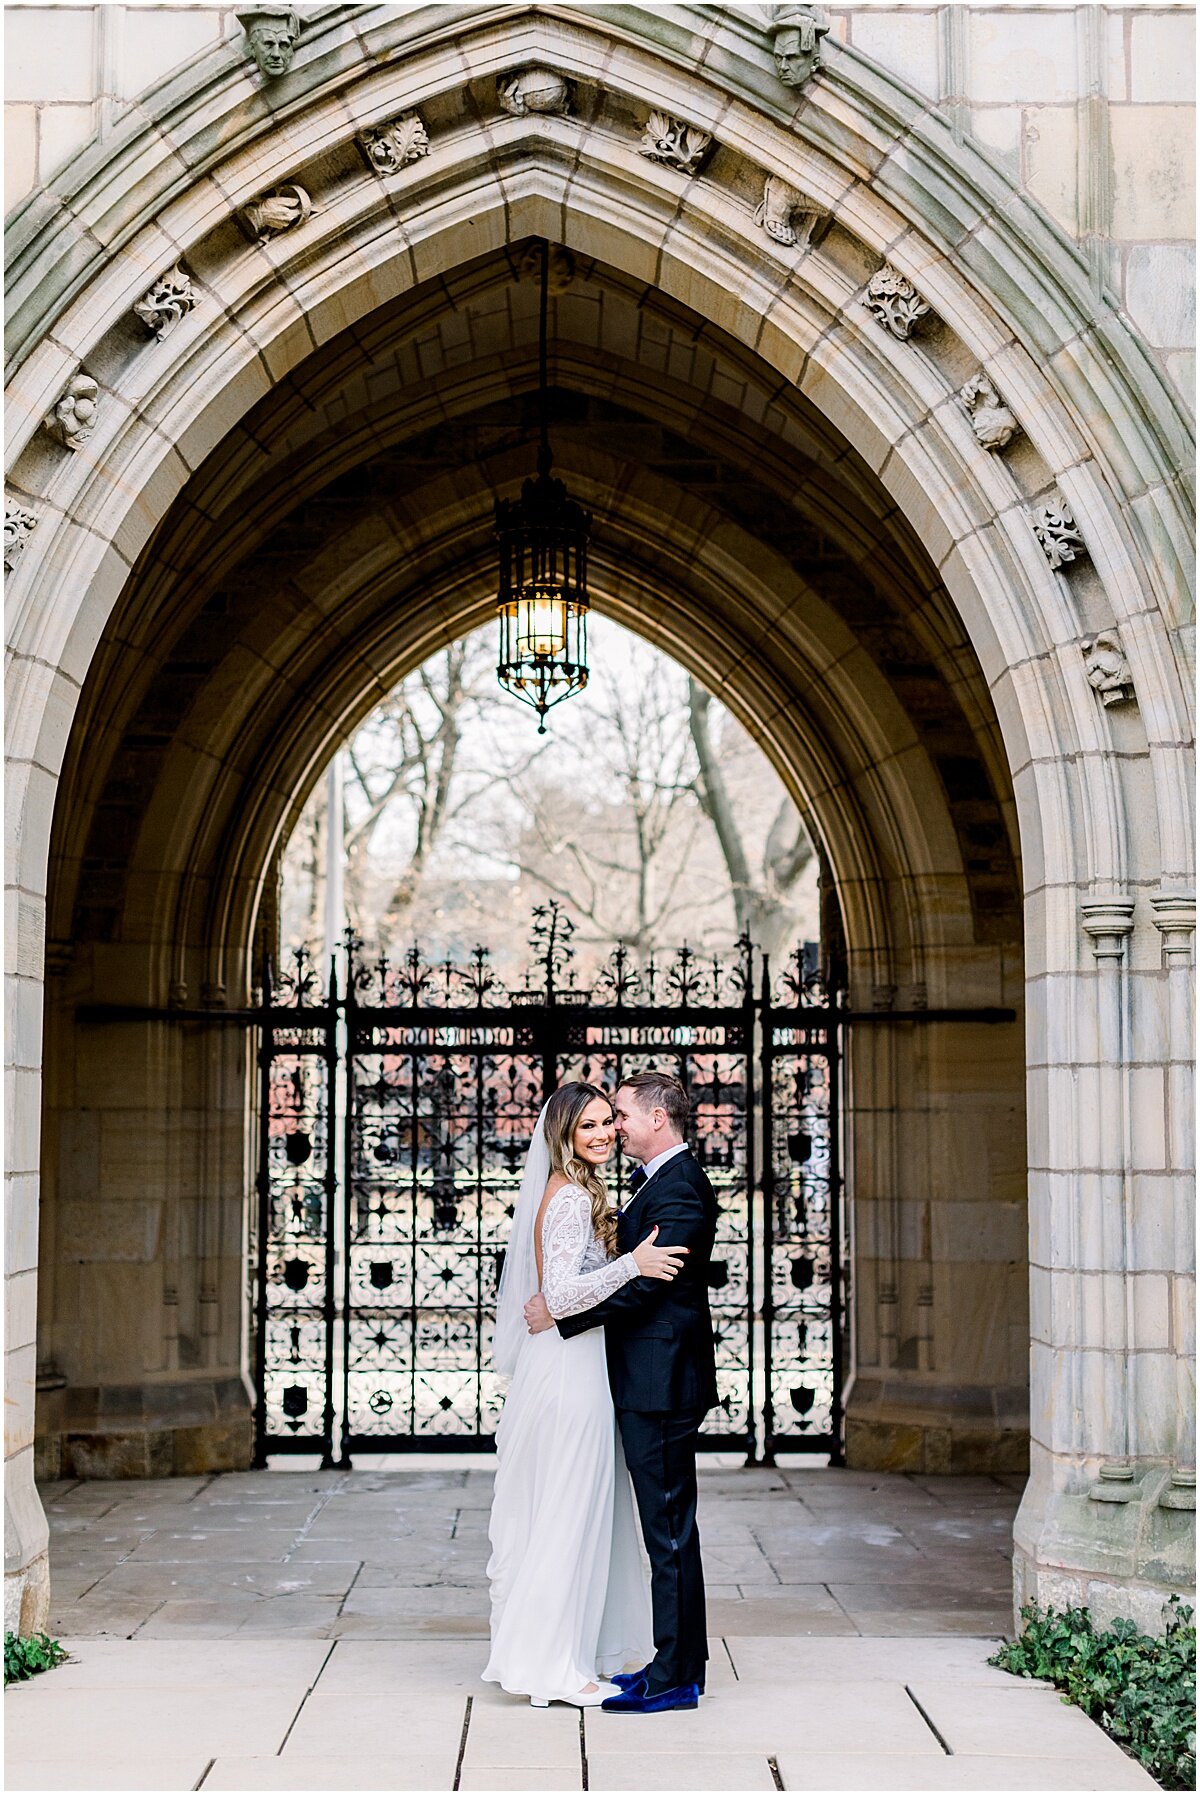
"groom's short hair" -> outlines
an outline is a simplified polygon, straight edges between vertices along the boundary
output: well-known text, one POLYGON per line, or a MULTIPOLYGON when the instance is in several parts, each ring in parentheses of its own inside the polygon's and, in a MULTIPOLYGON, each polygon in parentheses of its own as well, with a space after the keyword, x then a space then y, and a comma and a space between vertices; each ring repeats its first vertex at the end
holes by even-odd
POLYGON ((620 1088, 628 1088, 634 1092, 642 1110, 663 1109, 674 1131, 682 1136, 686 1131, 690 1106, 683 1086, 679 1079, 670 1074, 651 1071, 620 1079, 620 1088))

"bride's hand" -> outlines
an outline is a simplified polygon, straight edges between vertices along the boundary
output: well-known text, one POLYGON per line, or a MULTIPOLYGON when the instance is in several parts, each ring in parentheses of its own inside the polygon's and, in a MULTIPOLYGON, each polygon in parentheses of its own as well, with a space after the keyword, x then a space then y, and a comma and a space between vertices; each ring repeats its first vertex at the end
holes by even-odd
POLYGON ((672 1281, 682 1266, 682 1261, 690 1249, 681 1246, 659 1247, 654 1244, 659 1230, 656 1224, 647 1237, 633 1252, 633 1257, 638 1267, 639 1275, 663 1281, 672 1281))

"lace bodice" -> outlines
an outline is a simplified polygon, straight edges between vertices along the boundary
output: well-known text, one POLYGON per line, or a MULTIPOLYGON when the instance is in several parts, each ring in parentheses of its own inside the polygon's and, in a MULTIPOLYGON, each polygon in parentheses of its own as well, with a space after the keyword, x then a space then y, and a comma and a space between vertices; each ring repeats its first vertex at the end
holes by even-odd
POLYGON ((550 1199, 542 1222, 542 1291, 551 1314, 557 1319, 593 1308, 639 1274, 632 1253, 610 1260, 592 1229, 590 1197, 580 1186, 568 1183, 550 1199))

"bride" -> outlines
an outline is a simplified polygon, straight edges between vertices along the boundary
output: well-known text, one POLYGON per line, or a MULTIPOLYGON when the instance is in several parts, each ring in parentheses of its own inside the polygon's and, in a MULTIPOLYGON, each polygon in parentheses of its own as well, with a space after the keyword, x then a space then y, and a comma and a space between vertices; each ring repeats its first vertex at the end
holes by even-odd
POLYGON ((497 1467, 490 1527, 491 1653, 482 1677, 542 1708, 555 1699, 582 1707, 598 1705, 613 1691, 597 1679, 653 1655, 650 1601, 635 1526, 630 1485, 614 1417, 602 1328, 564 1339, 554 1327, 530 1336, 523 1305, 539 1288, 555 1318, 588 1310, 637 1276, 673 1280, 685 1249, 655 1247, 656 1228, 632 1253, 613 1258, 617 1222, 598 1169, 611 1156, 615 1135, 611 1103, 601 1090, 587 1083, 570 1083, 555 1092, 541 1111, 530 1146, 500 1284, 493 1354, 496 1370, 512 1379, 497 1433, 497 1467))

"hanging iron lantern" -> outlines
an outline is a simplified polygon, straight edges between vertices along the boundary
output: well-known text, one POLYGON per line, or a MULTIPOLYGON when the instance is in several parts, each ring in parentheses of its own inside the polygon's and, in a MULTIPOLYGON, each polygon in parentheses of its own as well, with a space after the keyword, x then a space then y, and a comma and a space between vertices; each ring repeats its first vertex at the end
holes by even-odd
POLYGON ((549 244, 542 242, 539 341, 539 392, 540 436, 536 477, 525 480, 520 499, 496 501, 495 528, 500 546, 498 601, 499 636, 498 683, 538 712, 540 733, 545 733, 545 713, 556 704, 587 686, 587 548, 592 516, 568 495, 565 484, 553 476, 547 417, 547 331, 549 244))

